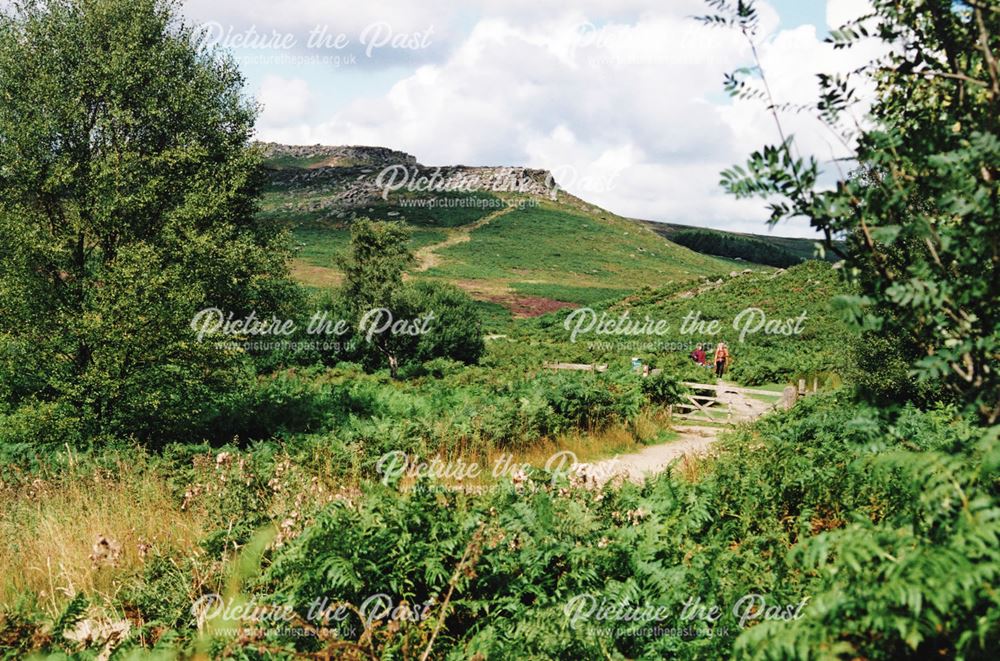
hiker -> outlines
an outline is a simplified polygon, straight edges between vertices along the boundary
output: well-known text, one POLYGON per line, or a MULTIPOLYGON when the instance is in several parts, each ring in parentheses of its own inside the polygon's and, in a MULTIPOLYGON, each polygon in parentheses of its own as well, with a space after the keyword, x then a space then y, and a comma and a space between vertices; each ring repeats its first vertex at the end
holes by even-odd
POLYGON ((725 342, 720 342, 717 346, 714 356, 714 360, 716 371, 716 377, 721 378, 724 372, 730 357, 727 346, 725 342))
POLYGON ((691 354, 691 358, 700 366, 704 367, 706 364, 707 357, 702 345, 698 344, 695 349, 691 354))

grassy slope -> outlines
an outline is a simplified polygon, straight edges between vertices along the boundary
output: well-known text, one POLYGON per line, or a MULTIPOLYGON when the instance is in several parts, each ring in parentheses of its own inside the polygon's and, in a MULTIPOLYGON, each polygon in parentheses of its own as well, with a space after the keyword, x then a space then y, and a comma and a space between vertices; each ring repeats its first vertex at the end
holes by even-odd
POLYGON ((590 363, 619 363, 635 356, 655 366, 674 367, 690 365, 688 355, 696 343, 716 344, 719 340, 728 342, 734 360, 729 377, 739 382, 756 385, 818 376, 822 380, 835 379, 831 373, 842 373, 852 333, 831 307, 830 299, 847 291, 836 270, 822 262, 810 261, 781 273, 756 273, 723 278, 719 281, 703 280, 640 291, 620 299, 593 306, 598 313, 605 311, 615 319, 627 311, 631 320, 666 320, 670 329, 663 335, 624 336, 581 334, 573 343, 565 326, 567 312, 559 312, 543 316, 522 326, 520 339, 542 343, 547 360, 590 363), (759 307, 770 321, 793 319, 805 312, 806 316, 798 335, 777 335, 760 332, 745 334, 742 343, 734 324, 742 310, 759 307), (680 333, 680 327, 685 317, 692 312, 700 313, 702 321, 720 320, 719 331, 715 335, 704 332, 680 333))
POLYGON ((518 208, 469 233, 468 240, 442 249, 435 267, 412 274, 416 277, 459 283, 480 300, 498 302, 517 311, 556 301, 581 305, 621 296, 644 286, 656 286, 693 276, 722 274, 747 264, 702 255, 664 240, 645 227, 568 196, 556 202, 508 195, 446 193, 432 196, 445 204, 463 198, 484 203, 478 206, 404 207, 395 200, 351 211, 317 208, 328 194, 321 188, 302 187, 294 189, 271 188, 265 193, 261 215, 290 229, 299 250, 292 270, 298 279, 317 287, 333 286, 340 280, 335 258, 348 247, 350 218, 354 214, 385 220, 402 220, 412 228, 411 251, 438 243, 497 210, 502 201, 539 204, 518 208))
POLYGON ((446 262, 427 274, 452 280, 484 280, 503 285, 521 293, 580 303, 589 303, 599 298, 613 296, 648 285, 661 285, 668 281, 704 274, 715 274, 732 270, 729 263, 701 255, 667 242, 629 221, 605 212, 591 213, 562 204, 543 202, 540 206, 517 209, 474 231, 470 241, 447 249, 442 253, 446 262))
POLYGON ((307 157, 296 157, 288 155, 283 155, 270 158, 267 162, 270 167, 282 169, 307 168, 314 167, 321 165, 328 157, 324 155, 318 155, 307 157))

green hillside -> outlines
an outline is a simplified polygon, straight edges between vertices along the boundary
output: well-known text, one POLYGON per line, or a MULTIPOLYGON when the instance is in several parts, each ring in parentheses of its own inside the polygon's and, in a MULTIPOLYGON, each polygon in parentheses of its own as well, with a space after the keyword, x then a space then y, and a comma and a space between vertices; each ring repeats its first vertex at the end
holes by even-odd
POLYGON ((712 349, 720 340, 728 343, 733 359, 727 377, 745 385, 792 382, 800 378, 837 383, 849 360, 848 349, 855 335, 832 308, 831 299, 848 291, 836 270, 823 262, 812 260, 783 271, 742 273, 717 279, 703 278, 658 288, 646 288, 623 298, 592 305, 595 314, 618 320, 625 313, 632 321, 662 320, 669 326, 664 333, 620 335, 587 331, 585 322, 569 317, 567 311, 545 315, 524 326, 523 335, 545 346, 547 361, 614 364, 635 355, 646 364, 676 370, 691 367, 690 353, 698 343, 712 349), (572 329, 582 328, 574 339, 572 329))
MULTIPOLYGON (((299 280, 316 287, 329 287, 340 281, 336 258, 348 245, 351 219, 359 217, 403 222, 411 228, 410 247, 417 258, 410 277, 450 282, 459 285, 478 300, 500 304, 517 315, 531 316, 553 309, 621 296, 642 287, 656 287, 693 277, 726 275, 741 263, 700 254, 666 240, 648 228, 568 196, 553 200, 520 193, 495 193, 480 191, 418 193, 393 193, 388 200, 365 201, 362 205, 340 205, 330 185, 304 177, 300 180, 287 174, 294 169, 285 158, 269 163, 284 179, 272 181, 262 200, 261 216, 290 230, 297 247, 292 271, 299 280)), ((344 168, 346 180, 358 169, 344 168)))
POLYGON ((427 275, 457 281, 483 281, 561 300, 584 303, 602 294, 612 296, 644 286, 662 285, 669 281, 701 274, 717 274, 731 270, 730 264, 704 256, 662 240, 654 234, 623 219, 606 213, 594 214, 551 202, 544 202, 540 206, 515 209, 472 231, 469 241, 443 249, 443 264, 429 271, 427 275))
MULTIPOLYGON (((637 221, 671 241, 680 242, 691 247, 697 244, 692 240, 700 234, 703 240, 707 234, 724 238, 731 241, 734 249, 742 249, 746 253, 741 258, 747 261, 755 261, 762 256, 766 261, 759 263, 768 263, 774 266, 790 266, 789 260, 799 261, 813 259, 817 259, 817 241, 812 239, 725 231, 672 223, 664 223, 649 221, 637 221)), ((712 252, 711 248, 715 246, 704 240, 705 248, 696 247, 699 251, 707 254, 722 255, 722 253, 712 252)), ((835 254, 826 251, 822 258, 832 262, 838 259, 835 254)), ((842 241, 835 244, 842 245, 842 241)))

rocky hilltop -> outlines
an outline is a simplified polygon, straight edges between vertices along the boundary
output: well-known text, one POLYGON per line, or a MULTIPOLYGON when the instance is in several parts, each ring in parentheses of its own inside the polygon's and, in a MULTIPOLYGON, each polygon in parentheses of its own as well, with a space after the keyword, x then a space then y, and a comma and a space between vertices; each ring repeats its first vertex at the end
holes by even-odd
POLYGON ((415 157, 407 153, 382 147, 360 146, 291 145, 269 142, 259 143, 263 150, 265 158, 276 165, 290 167, 335 167, 382 166, 395 164, 418 165, 415 157))
POLYGON ((515 193, 554 199, 560 190, 549 171, 522 167, 454 166, 426 166, 418 163, 415 156, 399 151, 381 147, 351 146, 292 146, 273 143, 262 143, 272 182, 275 187, 302 194, 303 201, 294 203, 296 210, 311 211, 327 209, 356 207, 407 196, 486 192, 499 193, 515 193))

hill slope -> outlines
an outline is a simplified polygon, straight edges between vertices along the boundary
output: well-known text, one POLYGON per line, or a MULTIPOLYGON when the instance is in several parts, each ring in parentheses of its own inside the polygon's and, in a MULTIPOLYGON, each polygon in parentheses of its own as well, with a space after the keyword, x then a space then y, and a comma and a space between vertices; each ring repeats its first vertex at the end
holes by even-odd
POLYGON ((290 229, 299 245, 293 271, 300 280, 317 287, 331 287, 340 280, 335 257, 348 247, 350 220, 355 217, 403 221, 412 229, 411 246, 419 258, 410 277, 448 281, 464 288, 479 300, 498 303, 517 315, 530 316, 554 309, 616 297, 645 286, 657 286, 702 275, 719 275, 733 271, 734 262, 703 255, 669 242, 642 225, 590 205, 561 191, 546 170, 453 166, 434 168, 420 165, 413 156, 383 148, 361 147, 291 147, 267 144, 270 181, 263 200, 261 215, 290 229))
MULTIPOLYGON (((831 298, 849 291, 835 268, 821 261, 810 260, 794 267, 767 272, 740 272, 717 279, 703 278, 658 288, 644 289, 622 298, 593 305, 593 315, 578 309, 571 318, 567 312, 549 314, 530 321, 514 332, 524 333, 519 339, 543 345, 545 361, 617 364, 634 356, 656 367, 665 367, 674 372, 693 365, 688 354, 700 343, 711 351, 720 340, 728 343, 734 361, 726 377, 746 385, 789 382, 801 378, 836 381, 846 368, 854 334, 832 307, 831 298), (646 319, 667 324, 661 333, 630 332, 628 323, 618 323, 624 316, 638 329, 646 319), (590 319, 611 319, 603 333, 590 319)), ((706 370, 692 376, 692 381, 710 377, 706 370)))
MULTIPOLYGON (((766 234, 741 233, 679 224, 648 221, 637 221, 670 241, 679 242, 703 253, 718 255, 723 253, 713 251, 714 246, 708 241, 696 241, 697 235, 715 235, 732 243, 734 248, 744 253, 741 257, 748 261, 766 260, 757 262, 783 267, 805 260, 816 259, 816 240, 804 238, 783 237, 766 234)), ((836 256, 828 252, 823 257, 828 261, 837 261, 836 256)))

